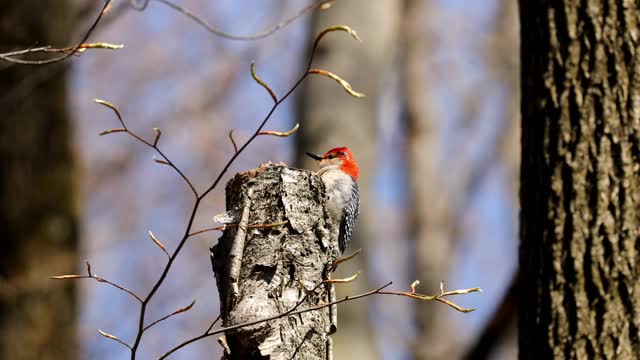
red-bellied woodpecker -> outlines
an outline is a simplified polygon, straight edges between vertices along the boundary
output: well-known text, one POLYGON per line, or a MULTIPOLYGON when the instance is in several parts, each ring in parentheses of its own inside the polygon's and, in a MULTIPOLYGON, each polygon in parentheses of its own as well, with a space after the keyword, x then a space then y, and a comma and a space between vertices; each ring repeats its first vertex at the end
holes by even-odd
POLYGON ((354 226, 355 221, 359 214, 359 193, 357 184, 357 180, 359 175, 359 168, 350 150, 346 147, 339 147, 330 150, 321 156, 310 153, 305 153, 309 156, 318 161, 318 165, 319 169, 317 173, 321 178, 325 185, 327 197, 327 207, 334 223, 339 225, 338 246, 343 254, 350 240, 354 226))

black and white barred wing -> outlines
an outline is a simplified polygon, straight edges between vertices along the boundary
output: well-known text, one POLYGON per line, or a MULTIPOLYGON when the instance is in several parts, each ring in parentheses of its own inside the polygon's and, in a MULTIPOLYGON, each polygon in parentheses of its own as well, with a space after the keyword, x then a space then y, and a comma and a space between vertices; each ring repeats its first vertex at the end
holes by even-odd
POLYGON ((346 203, 341 219, 338 239, 340 252, 343 253, 348 245, 349 244, 354 227, 355 221, 359 215, 359 208, 360 202, 359 191, 357 183, 354 180, 350 195, 350 199, 346 203))

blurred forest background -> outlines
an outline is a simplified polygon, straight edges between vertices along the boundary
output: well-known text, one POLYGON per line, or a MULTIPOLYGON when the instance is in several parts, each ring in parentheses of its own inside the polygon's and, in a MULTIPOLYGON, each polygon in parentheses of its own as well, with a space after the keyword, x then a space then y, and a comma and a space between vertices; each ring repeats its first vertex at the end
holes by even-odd
MULTIPOLYGON (((517 263, 517 173, 519 166, 519 95, 517 2, 512 0, 376 0, 334 0, 330 8, 309 13, 262 40, 237 41, 214 35, 187 17, 154 0, 141 12, 122 1, 115 2, 89 40, 126 45, 117 51, 95 49, 61 63, 36 67, 0 62, 0 106, 3 114, 0 128, 2 239, 8 239, 0 261, 2 354, 18 358, 126 359, 130 351, 96 333, 97 327, 129 341, 134 337, 139 304, 115 289, 93 281, 55 282, 47 279, 50 275, 82 272, 86 258, 98 274, 145 294, 158 276, 165 257, 147 238, 149 229, 171 250, 176 247, 193 202, 189 190, 171 170, 152 161, 152 151, 124 135, 96 136, 100 131, 119 126, 111 111, 92 103, 94 98, 105 99, 119 107, 129 127, 152 140, 154 127, 162 129, 164 150, 200 188, 204 188, 234 152, 227 135, 231 128, 240 143, 251 135, 273 101, 250 77, 249 64, 255 60, 258 73, 279 95, 288 89, 303 70, 312 38, 328 24, 349 24, 363 39, 361 45, 342 35, 326 37, 313 66, 335 72, 368 97, 361 99, 350 98, 333 80, 312 76, 277 112, 266 128, 285 131, 300 123, 300 131, 290 138, 259 137, 234 164, 226 177, 271 161, 312 169, 312 164, 300 156, 305 151, 322 152, 334 146, 349 145, 361 165, 362 211, 351 250, 362 247, 365 255, 343 273, 362 268, 366 275, 356 283, 337 288, 339 297, 391 281, 401 289, 420 278, 419 291, 434 294, 441 279, 449 289, 480 286, 486 293, 459 298, 460 305, 479 308, 471 314, 460 314, 441 304, 414 302, 404 298, 376 297, 342 305, 335 349, 337 359, 456 359, 472 352, 509 289, 517 263)), ((197 299, 194 309, 162 323, 145 335, 140 358, 152 358, 206 328, 218 313, 218 299, 208 253, 218 234, 207 233, 191 238, 150 308, 146 318, 155 319, 197 299)), ((25 0, 3 4, 0 14, 0 51, 50 44, 60 48, 76 43, 95 19, 102 2, 25 0)), ((309 4, 309 0, 178 1, 180 5, 231 34, 254 34, 273 26, 309 4)), ((515 322, 507 305, 505 336, 494 337, 489 357, 496 359, 516 358, 515 322)), ((196 219, 196 229, 214 226, 211 217, 224 211, 224 193, 221 187, 205 199, 196 219)), ((212 337, 183 349, 175 359, 215 358, 222 350, 212 337)))

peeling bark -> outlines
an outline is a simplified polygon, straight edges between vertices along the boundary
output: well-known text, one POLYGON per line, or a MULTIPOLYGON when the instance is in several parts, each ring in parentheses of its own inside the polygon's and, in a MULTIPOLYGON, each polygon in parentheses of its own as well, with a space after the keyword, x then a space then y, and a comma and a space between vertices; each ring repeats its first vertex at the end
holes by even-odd
MULTIPOLYGON (((236 175, 226 186, 227 211, 236 213, 241 222, 245 219, 246 227, 231 227, 225 231, 214 248, 214 266, 221 303, 221 312, 224 326, 235 325, 283 313, 292 308, 305 296, 306 292, 322 282, 326 268, 339 256, 336 227, 332 224, 328 213, 325 208, 324 185, 319 177, 309 171, 294 169, 279 165, 265 165, 257 169, 236 175), (229 256, 232 249, 240 256, 241 266, 235 270, 233 257, 229 256), (250 228, 255 225, 279 223, 284 221, 289 223, 278 227, 250 228), (244 241, 243 251, 238 252, 237 241, 244 241), (238 271, 237 289, 233 288, 235 271, 238 271)), ((331 353, 329 332, 330 317, 328 309, 283 318, 273 321, 239 329, 225 334, 230 353, 225 355, 225 359, 327 359, 331 353)), ((322 286, 299 306, 300 309, 316 305, 321 301, 328 302, 327 288, 322 286)))
POLYGON ((523 278, 519 304, 520 358, 579 358, 640 359, 640 254, 640 106, 640 48, 637 2, 615 0, 551 1, 521 1, 522 43, 522 105, 521 238, 520 261, 523 278))

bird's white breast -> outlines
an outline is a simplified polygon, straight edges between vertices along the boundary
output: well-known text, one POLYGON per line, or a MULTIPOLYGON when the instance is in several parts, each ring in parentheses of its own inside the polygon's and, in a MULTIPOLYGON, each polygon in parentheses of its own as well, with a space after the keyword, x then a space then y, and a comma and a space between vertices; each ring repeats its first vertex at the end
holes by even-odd
POLYGON ((344 207, 351 196, 352 189, 354 185, 354 181, 352 177, 338 169, 330 168, 328 169, 322 169, 319 174, 325 184, 327 197, 327 207, 334 221, 340 221, 344 207))

